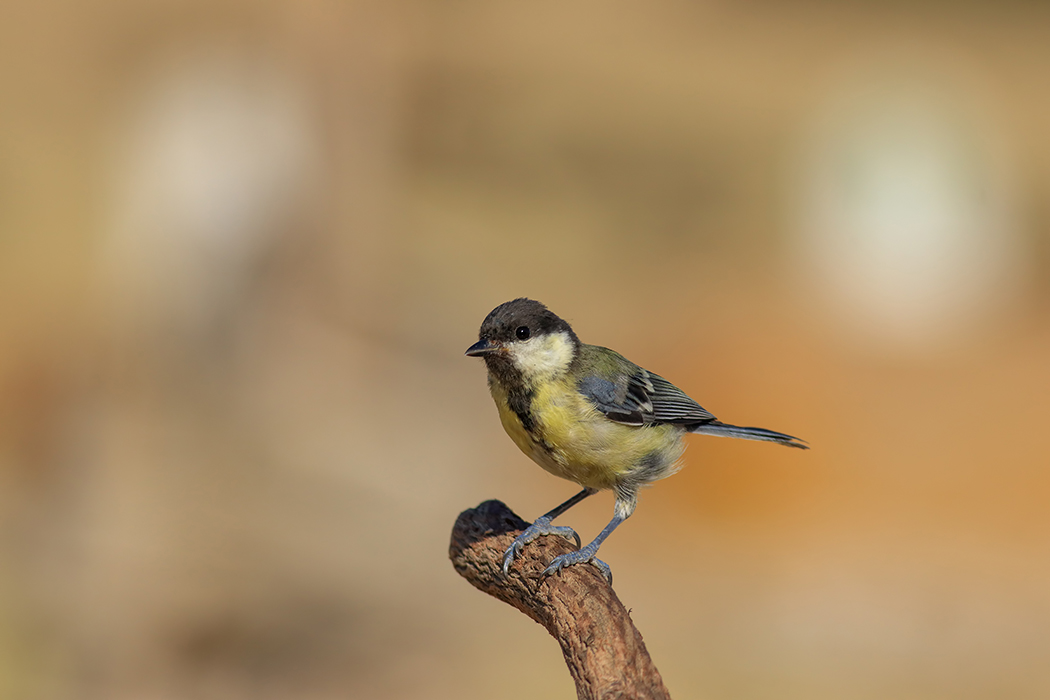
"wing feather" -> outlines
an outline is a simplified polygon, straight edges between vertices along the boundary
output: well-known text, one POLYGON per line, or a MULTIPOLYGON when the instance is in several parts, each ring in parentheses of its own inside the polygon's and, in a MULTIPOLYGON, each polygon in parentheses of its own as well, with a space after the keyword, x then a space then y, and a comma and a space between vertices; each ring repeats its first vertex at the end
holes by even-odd
POLYGON ((714 416, 669 381, 640 367, 635 367, 633 373, 615 382, 589 374, 578 382, 578 389, 586 396, 611 420, 624 424, 637 426, 662 423, 691 424, 705 423, 714 420, 714 416))

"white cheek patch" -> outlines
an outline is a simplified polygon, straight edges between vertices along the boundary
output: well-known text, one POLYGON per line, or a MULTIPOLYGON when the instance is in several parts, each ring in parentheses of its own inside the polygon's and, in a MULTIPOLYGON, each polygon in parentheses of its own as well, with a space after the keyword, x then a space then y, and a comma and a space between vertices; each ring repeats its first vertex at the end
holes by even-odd
POLYGON ((574 349, 571 340, 565 332, 559 332, 527 341, 514 343, 510 350, 514 363, 527 378, 536 378, 554 375, 565 371, 573 359, 574 349))

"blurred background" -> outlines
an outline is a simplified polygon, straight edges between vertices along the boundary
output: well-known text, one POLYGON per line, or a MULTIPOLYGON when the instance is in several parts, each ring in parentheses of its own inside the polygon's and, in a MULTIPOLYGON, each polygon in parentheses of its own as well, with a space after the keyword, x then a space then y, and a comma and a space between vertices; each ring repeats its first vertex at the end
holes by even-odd
MULTIPOLYGON (((601 550, 668 686, 677 698, 1050 698, 1050 246, 1050 11, 1040 3, 600 2, 158 2, 47 0, 6 6, 0 36, 0 697, 18 699, 574 697, 557 645, 538 625, 459 580, 447 559, 448 534, 459 511, 497 497, 530 520, 576 492, 521 456, 499 426, 480 362, 462 356, 490 308, 517 295, 538 298, 569 320, 585 341, 610 346, 678 384, 724 421, 785 431, 811 441, 812 451, 692 436, 684 471, 643 493, 638 511, 601 550)), ((610 495, 586 501, 563 518, 589 541, 612 515, 610 495)))

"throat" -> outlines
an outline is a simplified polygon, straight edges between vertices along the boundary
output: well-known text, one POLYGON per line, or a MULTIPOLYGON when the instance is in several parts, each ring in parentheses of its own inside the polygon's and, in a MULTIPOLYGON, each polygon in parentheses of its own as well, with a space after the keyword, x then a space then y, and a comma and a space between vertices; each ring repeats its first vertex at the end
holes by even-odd
POLYGON ((532 415, 532 404, 534 392, 530 385, 526 383, 523 374, 513 362, 498 356, 491 356, 486 358, 488 367, 490 389, 498 405, 503 400, 512 413, 517 417, 525 431, 530 434, 534 432, 536 425, 532 415))
POLYGON ((536 424, 532 414, 532 404, 534 392, 523 385, 507 391, 507 402, 509 407, 516 415, 524 428, 530 435, 534 435, 536 424))
POLYGON ((557 332, 511 344, 506 353, 495 353, 486 357, 490 386, 497 403, 503 402, 520 423, 521 427, 534 443, 543 444, 542 438, 537 431, 537 419, 533 410, 536 392, 548 384, 562 380, 576 357, 578 341, 565 332, 557 332))

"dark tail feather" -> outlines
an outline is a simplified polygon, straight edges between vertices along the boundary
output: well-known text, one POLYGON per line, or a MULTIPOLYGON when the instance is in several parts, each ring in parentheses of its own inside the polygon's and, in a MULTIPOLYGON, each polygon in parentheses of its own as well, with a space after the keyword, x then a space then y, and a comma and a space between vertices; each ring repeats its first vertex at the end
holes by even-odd
POLYGON ((761 428, 751 427, 742 427, 725 424, 717 421, 713 421, 693 427, 689 431, 693 433, 761 441, 768 441, 787 446, 803 449, 809 449, 808 445, 801 439, 785 434, 761 428))

